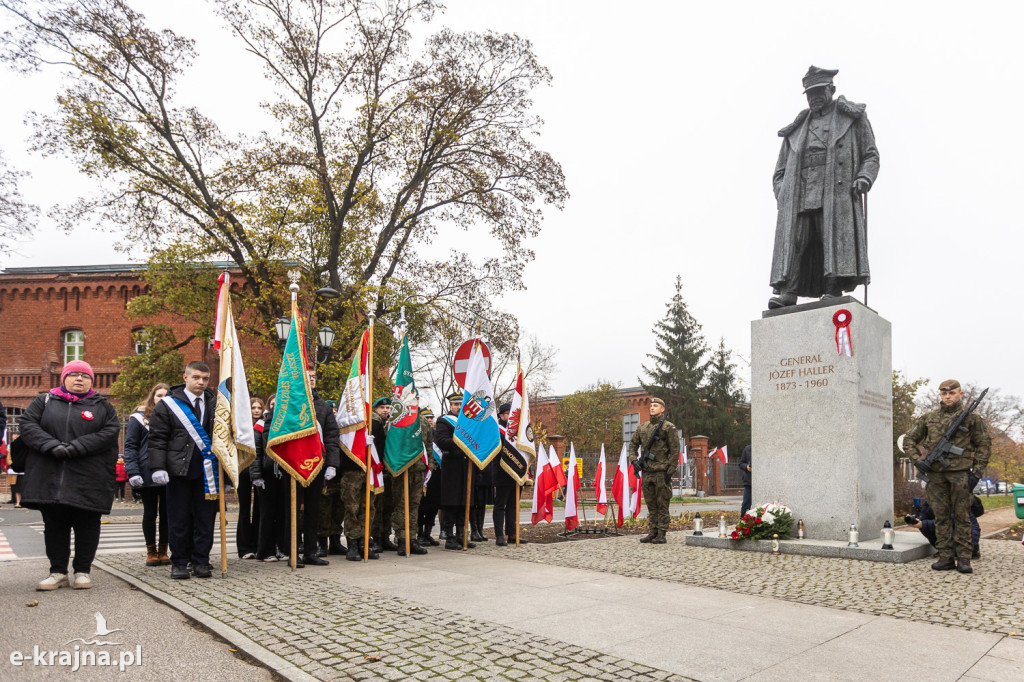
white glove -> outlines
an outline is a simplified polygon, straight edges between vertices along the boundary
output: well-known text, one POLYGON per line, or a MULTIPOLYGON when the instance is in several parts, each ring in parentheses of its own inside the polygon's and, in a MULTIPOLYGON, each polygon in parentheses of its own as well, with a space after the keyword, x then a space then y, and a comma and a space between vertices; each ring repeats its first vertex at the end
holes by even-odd
POLYGON ((329 481, 336 477, 337 472, 336 468, 332 466, 328 466, 325 471, 325 481, 329 481))
POLYGON ((368 446, 373 444, 374 442, 374 438, 371 434, 367 434, 365 438, 365 441, 368 446))
POLYGON ((260 488, 258 489, 265 490, 265 481, 261 478, 259 479, 253 479, 252 482, 253 487, 260 488))
POLYGON ((169 482, 169 477, 168 473, 164 470, 158 470, 153 472, 152 477, 154 484, 159 485, 167 485, 169 482))
POLYGON ((144 481, 143 477, 136 475, 129 478, 129 483, 132 488, 138 488, 144 486, 144 481))

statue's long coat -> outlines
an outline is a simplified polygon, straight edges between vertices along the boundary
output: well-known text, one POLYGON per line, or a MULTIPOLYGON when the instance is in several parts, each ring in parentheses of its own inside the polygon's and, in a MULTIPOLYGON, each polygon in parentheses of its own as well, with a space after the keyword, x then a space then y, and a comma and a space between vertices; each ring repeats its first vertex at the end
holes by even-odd
MULTIPOLYGON (((867 252, 867 231, 860 197, 851 192, 854 180, 865 177, 873 187, 879 168, 879 158, 872 129, 865 112, 865 105, 853 103, 840 96, 836 101, 825 168, 822 235, 825 277, 839 278, 845 291, 850 291, 858 284, 867 284, 870 280, 867 252)), ((793 234, 800 203, 801 156, 809 125, 809 110, 803 110, 793 122, 778 132, 783 141, 773 178, 778 213, 770 284, 777 289, 781 288, 791 276, 794 257, 793 234)))

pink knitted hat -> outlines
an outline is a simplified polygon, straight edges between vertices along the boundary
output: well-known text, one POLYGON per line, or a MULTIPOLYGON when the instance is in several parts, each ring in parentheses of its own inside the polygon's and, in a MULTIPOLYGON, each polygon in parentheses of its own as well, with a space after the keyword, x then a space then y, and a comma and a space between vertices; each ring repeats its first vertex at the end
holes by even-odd
POLYGON ((62 370, 60 381, 61 385, 63 386, 65 379, 69 373, 76 372, 82 372, 86 373, 95 381, 95 375, 90 365, 84 361, 80 360, 75 360, 66 364, 62 370))

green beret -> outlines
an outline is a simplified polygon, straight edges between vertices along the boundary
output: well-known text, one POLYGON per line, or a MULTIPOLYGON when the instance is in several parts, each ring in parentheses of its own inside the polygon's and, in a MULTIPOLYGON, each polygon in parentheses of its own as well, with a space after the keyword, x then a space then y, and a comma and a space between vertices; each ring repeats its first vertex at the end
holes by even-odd
POLYGON ((392 398, 385 396, 386 397, 381 397, 377 399, 373 406, 374 408, 378 407, 382 405, 386 405, 388 406, 392 405, 392 398))

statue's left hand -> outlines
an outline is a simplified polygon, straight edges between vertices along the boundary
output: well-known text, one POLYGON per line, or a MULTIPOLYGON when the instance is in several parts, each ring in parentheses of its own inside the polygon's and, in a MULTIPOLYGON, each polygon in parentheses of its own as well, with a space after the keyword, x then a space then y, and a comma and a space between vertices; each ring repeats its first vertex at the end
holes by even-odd
POLYGON ((857 178, 854 182, 853 187, 853 191, 857 194, 863 194, 869 191, 870 187, 869 181, 863 178, 857 178))

